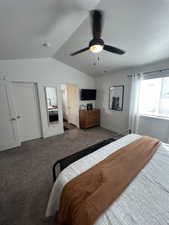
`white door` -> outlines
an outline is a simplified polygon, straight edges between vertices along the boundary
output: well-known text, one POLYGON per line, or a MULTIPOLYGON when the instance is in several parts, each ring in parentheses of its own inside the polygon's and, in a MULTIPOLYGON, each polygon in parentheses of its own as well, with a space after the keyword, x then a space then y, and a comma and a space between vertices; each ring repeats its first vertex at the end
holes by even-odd
POLYGON ((41 136, 41 132, 40 115, 38 97, 36 84, 32 83, 13 82, 13 87, 15 100, 17 115, 20 118, 18 119, 19 125, 19 134, 21 142, 22 142, 38 138, 42 137, 41 136))
POLYGON ((76 85, 72 84, 68 84, 67 87, 67 96, 68 112, 68 122, 78 127, 79 127, 79 110, 78 93, 78 89, 76 85))
POLYGON ((0 151, 7 149, 16 147, 20 145, 20 144, 17 131, 17 123, 16 114, 12 97, 12 91, 10 82, 4 81, 0 81, 0 151))

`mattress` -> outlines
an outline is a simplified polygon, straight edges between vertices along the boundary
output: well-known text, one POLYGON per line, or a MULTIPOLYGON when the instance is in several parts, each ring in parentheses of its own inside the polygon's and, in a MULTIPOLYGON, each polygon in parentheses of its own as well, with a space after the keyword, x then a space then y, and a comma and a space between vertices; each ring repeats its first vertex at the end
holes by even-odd
MULTIPOLYGON (((169 225, 169 146, 163 143, 161 143, 157 151, 153 157, 147 165, 141 171, 130 184, 120 196, 97 220, 94 225, 169 225)), ((62 191, 65 184, 75 177, 93 166, 104 159, 112 153, 116 151, 120 148, 130 143, 135 140, 140 138, 142 136, 131 134, 107 145, 77 161, 73 163, 61 172, 53 186, 49 199, 46 211, 46 217, 53 216, 59 208, 59 202, 62 191)))

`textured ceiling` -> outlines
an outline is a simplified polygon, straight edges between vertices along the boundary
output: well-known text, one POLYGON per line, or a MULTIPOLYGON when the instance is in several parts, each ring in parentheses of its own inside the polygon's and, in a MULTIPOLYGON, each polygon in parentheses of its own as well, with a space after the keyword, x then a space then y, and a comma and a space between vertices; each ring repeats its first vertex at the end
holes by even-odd
POLYGON ((72 35, 55 54, 55 58, 88 74, 96 76, 106 73, 110 73, 117 70, 129 67, 145 64, 164 59, 169 57, 169 1, 165 0, 125 0, 108 0, 106 1, 101 1, 97 8, 104 10, 105 14, 104 19, 103 38, 106 43, 124 49, 127 53, 122 56, 116 55, 106 52, 102 52, 98 55, 89 52, 86 52, 73 57, 69 56, 69 53, 84 47, 88 45, 89 40, 91 40, 91 34, 90 21, 89 17, 84 21, 72 35), (99 55, 99 62, 96 60, 99 55))
POLYGON ((99 0, 31 0, 1 0, 0 3, 0 60, 5 59, 35 58, 46 57, 52 57, 56 52, 72 34, 88 15, 88 10, 92 9, 97 4, 99 0), (45 48, 41 45, 46 41, 51 43, 51 48, 45 48))
POLYGON ((129 67, 145 64, 164 59, 169 57, 169 0, 86 0, 8 0, 0 0, 0 59, 14 59, 31 58, 52 57, 74 67, 87 74, 95 76, 113 72, 113 71, 129 67), (127 51, 126 55, 120 56, 105 52, 102 52, 98 55, 87 52, 81 54, 73 57, 69 56, 71 52, 87 46, 91 36, 90 20, 88 11, 94 8, 103 9, 105 14, 103 33, 103 38, 106 43, 123 49, 127 51), (51 48, 46 48, 41 45, 45 42, 51 43, 51 48), (99 55, 99 63, 97 58, 99 55))

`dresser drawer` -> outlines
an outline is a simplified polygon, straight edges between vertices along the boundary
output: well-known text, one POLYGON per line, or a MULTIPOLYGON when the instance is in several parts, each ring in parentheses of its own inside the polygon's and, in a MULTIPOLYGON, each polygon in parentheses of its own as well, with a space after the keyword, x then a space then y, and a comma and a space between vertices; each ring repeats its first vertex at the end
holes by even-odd
POLYGON ((98 109, 94 109, 96 110, 80 110, 80 127, 83 128, 88 128, 96 126, 99 126, 100 124, 100 110, 98 109))

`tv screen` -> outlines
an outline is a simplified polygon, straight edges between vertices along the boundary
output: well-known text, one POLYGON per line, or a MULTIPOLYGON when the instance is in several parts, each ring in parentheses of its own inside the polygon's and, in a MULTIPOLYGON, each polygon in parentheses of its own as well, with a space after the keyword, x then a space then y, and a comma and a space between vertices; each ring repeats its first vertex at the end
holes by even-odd
POLYGON ((89 100, 96 100, 96 89, 81 89, 80 98, 82 101, 89 100))

